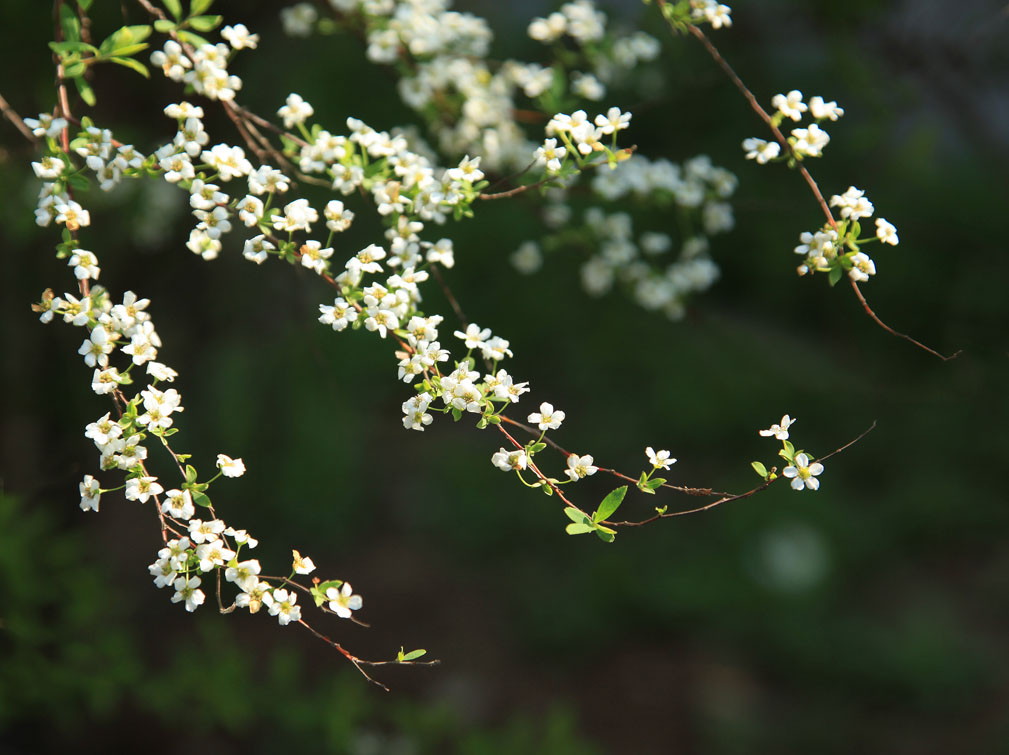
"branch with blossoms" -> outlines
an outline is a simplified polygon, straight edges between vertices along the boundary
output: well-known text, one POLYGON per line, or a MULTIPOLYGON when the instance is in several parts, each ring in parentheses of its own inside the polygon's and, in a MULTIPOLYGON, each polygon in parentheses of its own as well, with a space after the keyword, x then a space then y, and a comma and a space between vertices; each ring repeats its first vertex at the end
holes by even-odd
MULTIPOLYGON (((163 544, 149 570, 158 588, 172 587, 171 601, 192 612, 206 603, 205 579, 214 578, 220 612, 265 610, 282 625, 299 624, 334 648, 372 681, 363 668, 391 663, 422 664, 423 650, 400 651, 393 661, 365 661, 303 619, 302 608, 310 598, 321 611, 354 621, 364 602, 346 580, 312 578, 313 560, 293 549, 290 574, 266 577, 258 560, 247 556, 258 540, 219 517, 209 492, 220 479, 245 474, 243 460, 218 454, 214 476, 201 475, 191 457, 176 447, 174 415, 184 410, 175 370, 159 360, 163 345, 148 311, 150 302, 129 291, 115 298, 100 284, 99 256, 80 238, 92 215, 77 199, 94 187, 108 192, 125 180, 162 180, 186 193, 194 223, 185 247, 209 263, 224 250, 223 238, 245 227, 242 256, 258 266, 271 259, 313 271, 335 295, 319 306, 319 322, 337 331, 362 330, 392 342, 398 380, 411 388, 400 417, 405 429, 423 431, 438 414, 473 420, 478 430, 495 425, 510 445, 491 455, 493 465, 562 502, 570 534, 594 533, 612 543, 617 529, 697 512, 754 495, 778 479, 776 468, 753 464, 763 483, 738 496, 671 483, 664 475, 676 461, 668 450, 645 448, 648 465, 637 477, 596 465, 593 455, 566 452, 549 436, 567 415, 546 401, 523 423, 507 415, 531 387, 501 366, 513 354, 509 340, 466 320, 442 273, 455 267, 455 244, 435 228, 473 216, 480 201, 532 194, 533 188, 566 188, 587 171, 597 171, 592 188, 613 198, 656 190, 683 209, 697 211, 707 234, 728 229, 732 214, 725 201, 735 188, 735 177, 700 157, 679 165, 640 158, 618 143, 632 115, 612 106, 592 117, 583 109, 546 110, 533 120, 545 126, 533 142, 513 119, 494 127, 474 104, 495 94, 484 81, 499 82, 499 99, 485 104, 492 112, 516 110, 511 95, 517 87, 540 104, 564 101, 568 89, 597 94, 599 88, 565 62, 549 69, 552 89, 537 91, 547 76, 529 67, 503 66, 495 73, 471 60, 463 103, 439 102, 455 116, 440 136, 473 132, 451 150, 458 159, 445 166, 421 138, 375 128, 349 117, 342 134, 310 121, 315 109, 294 92, 277 111, 282 127, 243 108, 236 101, 243 81, 227 69, 239 51, 256 49, 259 37, 240 24, 221 28, 222 43, 203 38, 223 21, 206 13, 213 0, 193 0, 185 14, 178 0, 137 0, 155 19, 152 25, 121 27, 96 46, 83 37, 81 19, 91 3, 78 0, 75 10, 59 2, 60 38, 53 47, 63 79, 73 81, 85 105, 95 105, 87 78, 99 63, 114 63, 150 75, 138 57, 154 32, 166 38, 148 60, 167 77, 226 112, 258 165, 237 145, 210 142, 202 106, 185 99, 163 108, 175 134, 145 155, 87 116, 73 117, 64 86, 56 112, 23 121, 44 152, 31 167, 43 183, 35 215, 38 226, 63 226, 55 254, 72 268, 79 290, 59 297, 47 289, 34 308, 44 323, 58 318, 88 333, 78 352, 92 371, 91 391, 111 398, 114 408, 84 430, 99 451, 98 476, 88 474, 80 485, 82 510, 98 512, 101 495, 122 491, 126 500, 153 504, 163 544), (688 511, 657 507, 655 515, 639 521, 613 521, 630 485, 616 487, 597 507, 575 505, 565 487, 601 471, 633 484, 645 495, 664 490, 718 499, 688 511), (441 284, 462 324, 455 353, 442 343, 439 328, 446 318, 424 307, 425 284, 433 277, 441 284), (339 243, 361 210, 374 211, 385 227, 384 238, 355 251, 339 243), (514 164, 527 166, 517 177, 529 182, 493 193, 484 171, 514 164), (307 197, 292 197, 299 181, 323 186, 343 199, 329 198, 321 212, 307 197), (161 444, 173 470, 169 478, 154 474, 147 443, 161 444), (551 446, 565 455, 564 478, 554 477, 537 455, 551 446), (522 444, 505 426, 529 430, 534 439, 522 444), (226 601, 221 582, 238 591, 226 601), (101 482, 116 474, 123 484, 101 482)), ((425 41, 416 34, 417 6, 388 3, 364 13, 370 57, 382 56, 384 47, 409 48, 411 80, 435 100, 449 92, 436 54, 444 51, 453 64, 478 54, 487 35, 482 19, 438 16, 441 38, 425 41)), ((699 239, 669 277, 681 281, 675 292, 638 271, 629 276, 645 300, 673 315, 682 311, 682 292, 699 290, 715 278, 699 239)), ((603 37, 604 18, 585 0, 577 0, 530 25, 530 35, 550 44, 566 36, 578 41, 586 60, 603 37)), ((607 241, 595 278, 636 267, 623 216, 593 216, 588 227, 607 241)), ((788 416, 765 432, 782 441, 783 472, 796 490, 817 490, 823 462, 788 442, 788 416)), ((607 55, 644 59, 649 45, 640 38, 630 38, 621 53, 616 39, 607 55)), ((662 254, 662 239, 654 239, 653 253, 662 254)))
POLYGON ((803 161, 821 156, 831 136, 819 125, 827 121, 836 122, 845 112, 835 101, 827 102, 820 96, 811 97, 807 105, 799 89, 772 97, 773 114, 768 113, 698 25, 705 22, 716 30, 731 26, 731 7, 713 0, 654 0, 673 34, 688 33, 698 40, 771 131, 775 141, 749 137, 742 144, 747 158, 761 165, 773 162, 783 162, 800 173, 825 216, 827 222, 817 231, 800 233, 800 243, 793 251, 806 257, 796 270, 801 277, 816 272, 826 273, 830 286, 834 286, 846 275, 863 309, 875 323, 888 332, 945 361, 957 358, 961 351, 946 356, 883 322, 868 304, 859 286, 876 273, 875 263, 862 247, 878 241, 895 247, 899 242, 896 227, 884 218, 875 218, 875 231, 863 233, 859 220, 873 216, 874 208, 863 191, 851 185, 843 194, 831 196, 829 205, 803 161), (781 131, 781 124, 786 118, 798 123, 807 111, 815 121, 804 128, 793 128, 787 138, 781 131), (839 208, 840 222, 835 218, 831 207, 839 208))

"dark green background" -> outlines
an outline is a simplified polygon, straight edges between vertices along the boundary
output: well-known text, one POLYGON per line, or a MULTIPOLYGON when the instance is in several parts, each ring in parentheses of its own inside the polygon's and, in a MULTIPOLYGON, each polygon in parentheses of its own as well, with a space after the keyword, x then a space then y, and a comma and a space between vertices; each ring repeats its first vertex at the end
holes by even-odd
MULTIPOLYGON (((541 235, 534 198, 482 205, 476 218, 444 229, 456 242, 458 265, 446 276, 470 318, 511 340, 516 356, 508 368, 569 415, 556 440, 609 466, 637 470, 646 444, 673 450, 672 481, 741 491, 754 483, 750 459, 773 462, 774 445, 755 434, 786 412, 798 417, 794 441, 821 456, 879 421, 871 436, 826 464, 820 493, 795 494, 783 486, 709 513, 621 533, 614 544, 565 536, 559 506, 491 467, 500 436, 440 418, 422 435, 401 430, 399 405, 411 392, 397 381, 389 346, 362 332, 335 334, 314 321, 329 292, 314 276, 280 265, 250 266, 233 246, 207 264, 183 248, 190 222, 183 209, 153 220, 135 183, 106 201, 90 197, 94 226, 81 235, 101 259, 103 284, 147 296, 187 410, 177 420, 179 445, 207 468, 218 451, 244 457, 250 473, 214 488, 221 515, 259 537, 263 563, 285 563, 292 546, 313 557, 322 574, 348 578, 365 597, 366 629, 335 621, 318 623, 364 657, 388 657, 402 645, 428 648, 440 668, 384 670, 391 694, 372 688, 323 643, 267 617, 184 611, 151 586, 147 568, 160 544, 150 509, 108 494, 97 517, 79 512, 77 484, 98 459, 82 428, 110 408, 90 392, 76 328, 40 325, 28 306, 47 287, 70 290, 70 271, 52 253, 58 233, 30 222, 37 182, 27 167, 32 153, 6 121, 0 131, 2 306, 0 561, 0 752, 274 752, 283 747, 349 753, 1002 752, 1009 727, 1006 464, 1006 218, 1009 116, 1004 2, 910 3, 778 1, 736 4, 734 27, 713 37, 763 102, 790 88, 836 100, 847 109, 814 173, 827 196, 855 183, 900 230, 900 247, 873 250, 879 275, 863 288, 881 318, 958 359, 946 364, 883 332, 863 313, 849 288, 794 276, 796 238, 823 221, 800 178, 783 167, 746 164, 738 144, 762 126, 693 40, 668 38, 652 8, 639 22, 663 40, 663 89, 645 104, 617 92, 606 100, 635 112, 629 138, 647 155, 679 161, 702 151, 738 174, 737 228, 712 246, 724 278, 678 324, 647 314, 619 294, 593 301, 578 287, 577 252, 552 256, 539 276, 523 279, 506 260, 521 241, 541 235)), ((260 51, 239 57, 243 104, 268 115, 294 90, 314 104, 318 121, 338 134, 348 114, 384 129, 409 121, 386 71, 367 63, 352 36, 291 40, 278 35, 274 3, 231 3, 219 7, 265 37, 260 51)), ((0 91, 23 116, 53 107, 48 8, 32 0, 7 0, 0 91)), ((159 107, 181 97, 171 83, 116 69, 97 72, 98 122, 145 151, 173 134, 159 107)), ((496 55, 538 59, 523 25, 543 4, 460 3, 493 19, 496 55)), ((344 252, 376 239, 363 211, 344 252)), ((225 118, 208 115, 212 140, 238 142, 225 118)), ((573 489, 587 505, 608 486, 595 478, 573 489)), ((623 511, 644 516, 654 501, 632 492, 623 511)), ((118 3, 96 2, 98 18, 117 24, 118 3)), ((616 14, 633 21, 643 9, 627 2, 616 14)), ((450 311, 433 289, 429 309, 450 311)), ((674 509, 694 500, 667 496, 674 509)))

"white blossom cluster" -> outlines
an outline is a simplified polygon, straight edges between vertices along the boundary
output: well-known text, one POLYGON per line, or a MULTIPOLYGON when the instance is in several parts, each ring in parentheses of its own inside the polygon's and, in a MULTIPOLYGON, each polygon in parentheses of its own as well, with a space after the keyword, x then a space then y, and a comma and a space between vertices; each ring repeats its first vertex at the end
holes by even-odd
MULTIPOLYGON (((584 211, 582 223, 570 226, 571 208, 562 201, 549 204, 544 216, 548 226, 558 229, 556 233, 543 239, 542 245, 551 247, 578 245, 591 249, 592 253, 581 269, 582 284, 587 293, 594 296, 606 295, 618 282, 627 288, 636 302, 646 310, 663 312, 673 320, 684 317, 686 300, 693 294, 706 290, 719 278, 719 269, 709 255, 709 237, 732 230, 734 223, 732 209, 728 201, 736 189, 737 179, 731 172, 713 165, 707 156, 698 156, 687 161, 681 166, 664 159, 652 161, 637 155, 612 170, 599 172, 592 180, 593 193, 613 203, 632 197, 637 203, 655 206, 674 204, 692 217, 691 228, 682 240, 677 259, 664 265, 660 262, 674 246, 673 238, 666 232, 648 231, 635 234, 633 216, 623 210, 607 214, 597 206, 584 211)), ((541 243, 526 241, 512 256, 512 262, 521 273, 535 273, 542 264, 541 243)))
MULTIPOLYGON (((541 98, 551 90, 557 77, 564 78, 565 91, 578 98, 599 101, 606 96, 607 84, 642 62, 653 60, 659 53, 658 41, 643 32, 609 35, 613 44, 598 45, 607 32, 605 15, 589 0, 566 3, 547 19, 535 19, 529 26, 529 36, 547 42, 551 34, 570 37, 584 57, 583 71, 506 59, 499 64, 488 59, 492 34, 485 20, 471 14, 452 11, 450 0, 349 0, 330 3, 348 24, 364 26, 369 60, 380 64, 397 66, 399 95, 407 105, 426 116, 440 150, 449 155, 480 154, 485 167, 493 170, 524 165, 532 148, 515 114, 522 109, 516 97, 541 98)), ((286 31, 295 35, 308 35, 319 18, 316 8, 303 3, 281 12, 286 31)))
MULTIPOLYGON (((814 96, 806 103, 801 92, 795 89, 785 94, 777 94, 772 99, 772 105, 776 109, 771 121, 777 126, 786 118, 796 122, 801 121, 804 113, 808 113, 816 121, 803 128, 793 128, 787 140, 793 154, 798 158, 822 156, 823 149, 830 141, 830 135, 818 125, 825 121, 836 121, 844 114, 844 110, 833 101, 827 102, 820 96, 814 96)), ((752 137, 744 140, 742 145, 748 159, 752 159, 761 165, 779 158, 781 149, 780 145, 775 142, 752 137)))
POLYGON ((866 282, 876 271, 874 261, 861 249, 864 244, 876 241, 893 246, 899 243, 897 229, 884 218, 875 218, 875 235, 861 236, 860 220, 871 217, 876 209, 862 191, 852 186, 843 194, 831 196, 830 206, 838 208, 842 221, 836 228, 827 223, 819 230, 800 234, 800 243, 794 250, 796 254, 804 255, 805 259, 798 269, 799 276, 814 272, 825 272, 839 277, 844 270, 854 282, 866 282))

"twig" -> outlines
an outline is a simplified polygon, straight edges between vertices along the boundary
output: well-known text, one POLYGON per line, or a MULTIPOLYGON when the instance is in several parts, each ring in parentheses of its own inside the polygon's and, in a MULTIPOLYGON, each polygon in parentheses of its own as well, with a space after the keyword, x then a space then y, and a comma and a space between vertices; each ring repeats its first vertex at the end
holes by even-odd
MULTIPOLYGON (((679 486, 665 483, 661 487, 668 488, 689 495, 699 496, 720 495, 731 495, 714 491, 710 488, 699 488, 679 486)), ((534 436, 539 435, 538 431, 530 426, 505 416, 501 415, 501 420, 519 428, 534 436)), ((638 478, 631 477, 612 469, 596 465, 599 470, 625 480, 636 483, 638 478)), ((573 454, 548 437, 544 436, 543 441, 567 457, 573 454)))
POLYGON ((923 344, 907 334, 897 331, 883 322, 869 306, 857 283, 854 279, 850 279, 851 285, 865 312, 882 328, 889 333, 911 343, 921 349, 939 358, 943 361, 949 361, 955 359, 962 353, 962 349, 958 350, 951 355, 946 356, 931 348, 923 344))
MULTIPOLYGON (((484 200, 494 200, 508 198, 538 187, 549 182, 557 180, 557 176, 548 176, 540 180, 531 184, 522 185, 506 191, 488 194, 484 193, 477 195, 477 199, 484 200)), ((618 151, 618 153, 626 153, 628 156, 637 150, 636 144, 618 151)), ((595 168, 607 163, 601 161, 584 166, 581 171, 583 171, 595 168)))
POLYGON ((437 264, 432 264, 430 269, 454 311, 464 330, 468 327, 468 321, 459 304, 441 273, 437 264))
POLYGON ((9 104, 4 97, 0 94, 0 111, 19 131, 23 136, 33 144, 38 144, 39 140, 35 136, 31 129, 29 129, 23 120, 9 104))
MULTIPOLYGON (((765 489, 775 482, 784 478, 780 476, 773 479, 766 480, 763 484, 741 494, 725 496, 715 501, 700 507, 681 511, 658 513, 644 520, 634 521, 607 522, 608 525, 615 527, 619 526, 632 527, 642 526, 658 520, 703 512, 729 502, 746 499, 765 489)), ((858 442, 875 429, 877 422, 874 420, 870 427, 852 440, 824 456, 819 457, 818 461, 825 460, 847 449, 858 442)))

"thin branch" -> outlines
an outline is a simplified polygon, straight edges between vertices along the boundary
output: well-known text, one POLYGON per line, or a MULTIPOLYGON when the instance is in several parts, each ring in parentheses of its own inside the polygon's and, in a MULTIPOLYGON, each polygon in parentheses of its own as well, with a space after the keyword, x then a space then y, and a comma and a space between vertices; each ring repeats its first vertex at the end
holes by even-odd
MULTIPOLYGON (((658 513, 644 520, 634 521, 606 522, 610 526, 638 527, 658 520, 698 513, 712 509, 725 503, 746 499, 766 489, 773 483, 785 478, 780 476, 773 479, 766 480, 763 484, 741 494, 724 496, 718 500, 697 508, 672 512, 658 513)), ((852 440, 822 457, 819 457, 818 461, 825 460, 849 448, 864 438, 878 425, 875 419, 870 427, 852 440)))
MULTIPOLYGON (((522 185, 506 191, 491 194, 483 193, 477 195, 477 199, 484 200, 494 200, 508 198, 543 185, 549 182, 557 180, 557 176, 548 176, 531 184, 522 185)), ((636 144, 632 146, 618 150, 617 153, 625 153, 629 157, 637 148, 636 144)), ((584 166, 581 170, 583 171, 595 168, 608 163, 601 161, 584 166)))
POLYGON ((38 145, 39 141, 24 122, 24 121, 10 105, 2 95, 0 95, 0 111, 19 131, 22 135, 34 145, 38 145))
MULTIPOLYGON (((776 140, 790 157, 798 169, 832 228, 837 229, 837 223, 815 180, 771 117, 702 30, 693 24, 688 24, 687 29, 705 48, 712 58, 746 99, 751 108, 765 123, 773 134, 776 140)), ((852 280, 852 285, 865 311, 875 323, 891 334, 901 338, 944 361, 948 361, 957 357, 963 350, 959 350, 949 357, 945 356, 908 335, 895 330, 882 321, 870 308, 859 290, 856 282, 852 280)), ((657 0, 659 7, 665 7, 665 0, 657 0)), ((668 24, 675 31, 671 21, 666 18, 668 24)))
POLYGON ((889 333, 907 341, 921 349, 937 357, 943 361, 949 361, 955 359, 962 353, 962 349, 958 350, 951 355, 946 356, 931 348, 923 344, 907 334, 897 331, 883 322, 869 306, 857 283, 854 279, 850 279, 851 285, 864 310, 870 317, 874 321, 882 328, 889 333))
POLYGON ((438 264, 432 264, 430 269, 434 277, 438 283, 450 304, 461 324, 464 331, 468 326, 468 321, 457 300, 448 285, 439 269, 438 264))
MULTIPOLYGON (((731 495, 714 491, 710 488, 699 488, 678 486, 666 483, 660 487, 668 488, 689 495, 699 496, 720 495, 731 495)), ((534 436, 539 436, 539 431, 530 426, 500 414, 501 421, 517 427, 534 436)), ((638 478, 631 477, 612 469, 596 465, 599 470, 624 480, 636 483, 638 478)), ((573 454, 545 435, 542 440, 566 457, 573 454)))

